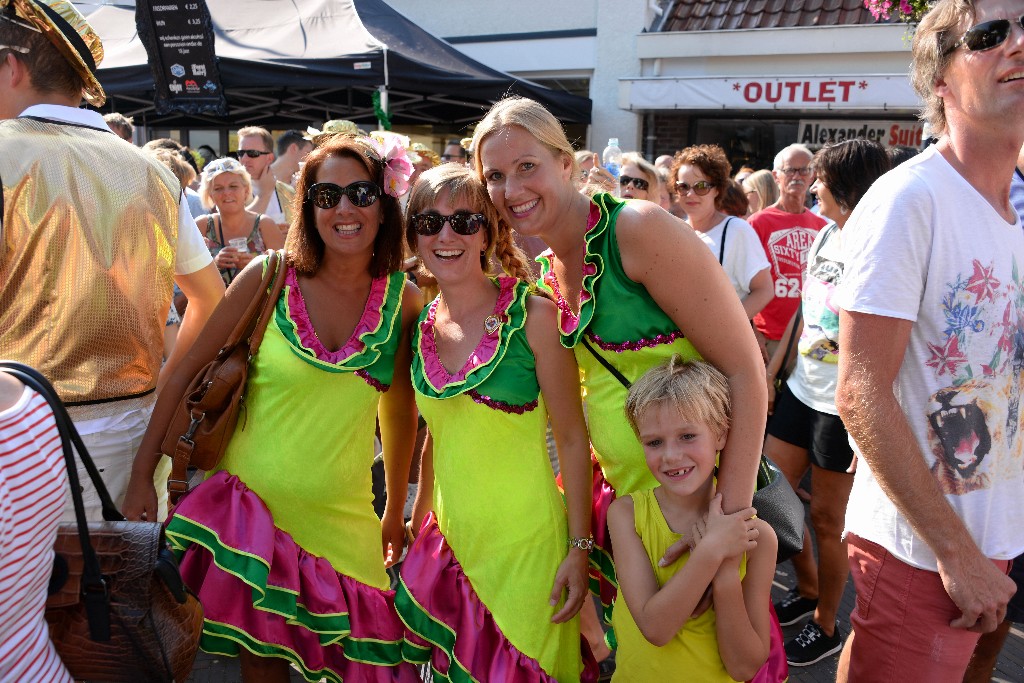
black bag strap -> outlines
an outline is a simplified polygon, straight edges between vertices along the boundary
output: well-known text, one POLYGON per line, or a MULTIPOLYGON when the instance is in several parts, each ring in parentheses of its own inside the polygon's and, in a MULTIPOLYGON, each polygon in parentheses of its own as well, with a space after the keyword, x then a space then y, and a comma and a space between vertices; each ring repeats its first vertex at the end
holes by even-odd
POLYGON ((581 336, 581 342, 600 364, 606 368, 627 390, 631 387, 632 383, 616 368, 596 351, 590 343, 585 334, 581 336))
POLYGON ((718 258, 720 264, 724 266, 724 254, 726 239, 727 231, 730 223, 733 217, 729 217, 726 221, 723 230, 720 247, 720 250, 718 258))
POLYGON ((36 370, 26 365, 12 361, 0 361, 0 370, 14 377, 39 394, 46 400, 52 410, 60 436, 74 506, 79 539, 83 558, 83 572, 81 582, 81 591, 90 629, 90 638, 95 641, 110 641, 109 589, 105 578, 101 573, 99 563, 90 539, 83 498, 72 445, 79 455, 97 491, 102 504, 103 518, 108 521, 124 521, 125 517, 116 508, 78 432, 53 388, 46 378, 36 370))

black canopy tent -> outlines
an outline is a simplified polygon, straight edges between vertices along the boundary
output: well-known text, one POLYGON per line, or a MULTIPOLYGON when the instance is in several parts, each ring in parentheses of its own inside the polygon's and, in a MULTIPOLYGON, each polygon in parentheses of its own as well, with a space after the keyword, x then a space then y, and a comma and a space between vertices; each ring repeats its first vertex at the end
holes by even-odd
POLYGON ((155 113, 153 80, 146 53, 135 29, 135 7, 129 4, 79 6, 103 41, 106 55, 97 74, 108 95, 108 108, 127 114, 152 127, 205 127, 230 125, 262 125, 280 128, 340 117, 375 127, 373 93, 382 91, 394 124, 440 124, 459 127, 479 119, 489 106, 508 92, 537 99, 565 123, 590 123, 591 100, 545 87, 487 67, 425 31, 380 0, 207 0, 214 28, 219 68, 229 108, 229 119, 176 113, 160 116, 155 113))

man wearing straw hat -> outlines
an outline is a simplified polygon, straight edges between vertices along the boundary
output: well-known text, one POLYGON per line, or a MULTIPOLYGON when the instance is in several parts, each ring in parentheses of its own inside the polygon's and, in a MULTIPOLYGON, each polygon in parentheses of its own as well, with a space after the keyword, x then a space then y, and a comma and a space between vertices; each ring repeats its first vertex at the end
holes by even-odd
MULTIPOLYGON (((168 365, 173 366, 185 354, 223 294, 223 286, 174 176, 153 158, 114 135, 97 112, 78 108, 82 99, 95 106, 103 105, 105 94, 94 73, 103 56, 102 42, 68 0, 0 0, 0 178, 2 185, 0 235, 0 356, 33 365, 48 377, 67 406, 116 504, 122 502, 134 456, 151 413, 162 355, 163 326, 169 307, 173 279, 188 297, 190 305, 168 365)), ((98 497, 82 472, 89 518, 100 519, 98 497)))

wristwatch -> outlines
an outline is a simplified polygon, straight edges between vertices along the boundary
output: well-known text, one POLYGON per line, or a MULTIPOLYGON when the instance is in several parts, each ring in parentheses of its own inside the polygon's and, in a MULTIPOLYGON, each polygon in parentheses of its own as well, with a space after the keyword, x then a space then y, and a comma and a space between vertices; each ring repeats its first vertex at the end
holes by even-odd
POLYGON ((587 552, 591 551, 594 546, 594 540, 592 536, 580 538, 571 537, 568 542, 570 548, 575 548, 587 552))

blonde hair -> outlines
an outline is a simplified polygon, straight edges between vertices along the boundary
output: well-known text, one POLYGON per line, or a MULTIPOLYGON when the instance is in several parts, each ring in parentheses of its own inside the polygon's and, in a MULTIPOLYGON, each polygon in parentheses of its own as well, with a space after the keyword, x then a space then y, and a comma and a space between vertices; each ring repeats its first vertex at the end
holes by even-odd
POLYGON ((429 169, 420 174, 410 194, 405 215, 407 244, 411 251, 418 254, 417 245, 418 236, 413 225, 412 216, 433 207, 441 193, 447 192, 451 202, 464 201, 486 217, 487 223, 485 228, 487 245, 485 252, 480 255, 481 265, 485 273, 490 270, 489 262, 492 254, 506 274, 529 282, 532 278, 525 255, 513 240, 510 227, 498 215, 488 197, 485 187, 469 168, 461 165, 448 163, 429 169))
POLYGON ((627 152, 622 155, 620 168, 630 163, 636 165, 644 175, 649 184, 649 188, 651 192, 657 192, 659 177, 657 169, 640 154, 637 152, 627 152))
POLYGON ((668 362, 650 369, 630 388, 624 408, 626 418, 635 434, 639 435, 639 423, 650 408, 667 404, 674 405, 683 417, 707 425, 719 436, 727 435, 731 417, 731 397, 727 379, 717 368, 703 361, 687 361, 675 353, 668 362))
POLYGON ((772 172, 764 169, 755 172, 749 176, 743 181, 742 185, 745 191, 752 191, 757 193, 760 199, 760 209, 763 209, 774 204, 778 201, 780 195, 778 185, 772 172))
POLYGON ((479 178, 483 181, 482 157, 481 152, 483 143, 488 136, 501 130, 513 126, 521 128, 550 150, 555 157, 566 155, 571 163, 571 177, 574 188, 578 186, 581 176, 581 169, 575 153, 560 122, 542 105, 531 99, 512 95, 496 102, 476 127, 471 146, 473 152, 473 166, 479 178))
POLYGON ((915 30, 912 45, 911 84, 924 103, 918 117, 928 123, 933 135, 939 136, 945 133, 947 123, 943 99, 934 92, 935 82, 944 74, 954 55, 947 50, 956 40, 955 30, 974 21, 976 14, 975 3, 971 0, 940 0, 929 10, 915 30))
POLYGON ((251 176, 241 163, 230 157, 224 157, 208 164, 204 168, 208 169, 216 166, 216 162, 227 160, 233 162, 232 166, 237 165, 233 170, 213 173, 203 172, 198 193, 204 207, 214 207, 215 203, 211 196, 212 183, 216 178, 225 173, 230 173, 239 176, 242 180, 246 188, 246 194, 245 205, 253 200, 252 181, 251 176))

